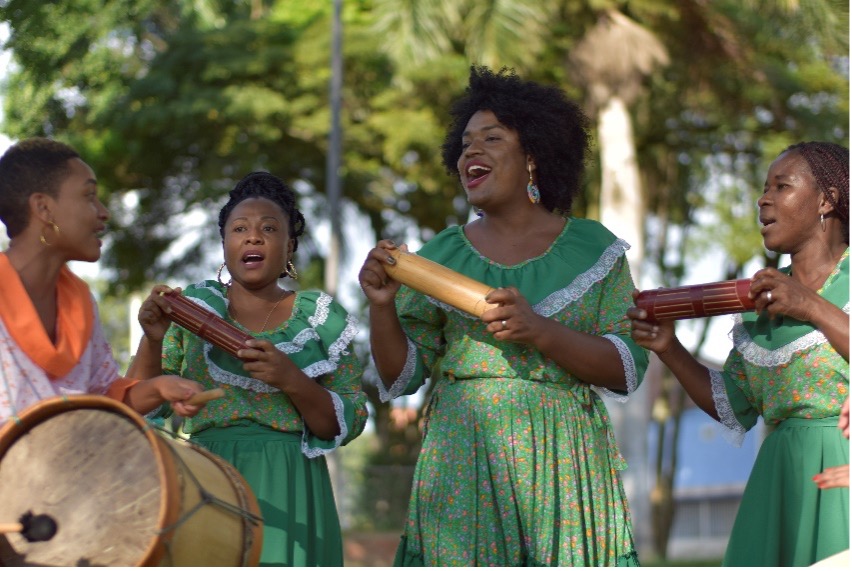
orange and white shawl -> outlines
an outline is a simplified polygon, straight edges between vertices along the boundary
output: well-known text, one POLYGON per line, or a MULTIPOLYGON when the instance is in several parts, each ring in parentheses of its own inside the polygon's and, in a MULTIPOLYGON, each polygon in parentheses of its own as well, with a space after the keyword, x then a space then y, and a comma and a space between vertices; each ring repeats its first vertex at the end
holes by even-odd
POLYGON ((98 319, 98 310, 87 285, 66 267, 62 268, 57 284, 57 309, 56 342, 51 341, 19 276, 4 253, 0 253, 0 424, 42 399, 60 395, 83 394, 99 394, 122 400, 126 391, 135 381, 122 378, 98 319))

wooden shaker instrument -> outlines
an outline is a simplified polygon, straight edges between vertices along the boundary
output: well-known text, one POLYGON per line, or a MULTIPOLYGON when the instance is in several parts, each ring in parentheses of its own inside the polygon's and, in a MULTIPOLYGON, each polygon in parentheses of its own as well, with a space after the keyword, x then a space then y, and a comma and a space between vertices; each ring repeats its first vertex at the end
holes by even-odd
POLYGON ((391 278, 413 289, 476 317, 480 317, 487 310, 499 306, 485 301, 485 297, 495 289, 421 256, 398 249, 386 252, 395 260, 395 264, 386 263, 383 268, 391 278))
POLYGON ((748 297, 751 279, 746 278, 671 288, 663 288, 641 291, 636 300, 636 306, 646 311, 648 321, 687 319, 744 312, 755 309, 755 300, 748 297))
POLYGON ((196 304, 177 292, 172 291, 168 293, 160 293, 170 301, 172 311, 166 315, 169 319, 205 340, 236 357, 239 349, 249 349, 245 342, 255 338, 232 325, 217 315, 196 304))

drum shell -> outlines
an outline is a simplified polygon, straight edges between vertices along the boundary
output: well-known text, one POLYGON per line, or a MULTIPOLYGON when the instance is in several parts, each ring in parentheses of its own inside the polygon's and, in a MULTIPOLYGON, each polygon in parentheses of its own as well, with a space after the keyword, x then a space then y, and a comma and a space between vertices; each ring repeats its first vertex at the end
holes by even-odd
POLYGON ((17 533, 0 537, 0 564, 52 566, 102 565, 117 566, 172 565, 177 566, 258 565, 262 540, 261 512, 249 487, 233 466, 211 453, 190 443, 165 437, 147 425, 146 420, 124 404, 105 397, 89 395, 50 398, 35 404, 0 429, 0 521, 16 521, 25 511, 48 514, 57 521, 57 533, 50 541, 29 543, 17 533), (215 502, 200 504, 202 488, 215 502), (222 508, 217 502, 235 506, 237 510, 222 508))

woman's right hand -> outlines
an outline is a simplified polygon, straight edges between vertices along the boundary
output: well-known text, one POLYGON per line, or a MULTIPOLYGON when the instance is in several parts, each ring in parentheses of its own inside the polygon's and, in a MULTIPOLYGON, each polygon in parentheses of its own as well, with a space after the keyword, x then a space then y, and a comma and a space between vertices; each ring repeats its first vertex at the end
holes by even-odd
POLYGON ((391 278, 385 271, 385 264, 396 262, 387 253, 398 249, 407 252, 407 246, 403 245, 398 248, 392 240, 381 240, 369 253, 359 273, 359 283, 370 304, 374 306, 386 306, 394 304, 395 296, 401 284, 391 278))
MULTIPOLYGON (((666 352, 675 342, 674 321, 668 320, 657 323, 646 321, 647 312, 635 306, 627 309, 627 316, 631 321, 631 337, 640 346, 659 354, 666 352)), ((635 303, 640 291, 634 289, 632 295, 635 303)))
POLYGON ((150 295, 141 304, 138 315, 138 320, 142 328, 146 338, 154 342, 161 342, 163 339, 171 323, 167 315, 171 310, 170 302, 160 293, 167 293, 173 291, 180 293, 180 288, 173 289, 165 285, 157 285, 152 288, 150 295))

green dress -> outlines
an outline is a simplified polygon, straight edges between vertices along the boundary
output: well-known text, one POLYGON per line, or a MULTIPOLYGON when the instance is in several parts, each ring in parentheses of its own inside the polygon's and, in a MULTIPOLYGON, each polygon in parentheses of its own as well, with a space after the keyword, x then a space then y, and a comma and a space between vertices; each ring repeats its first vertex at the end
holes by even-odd
MULTIPOLYGON (((732 333, 734 344, 722 371, 710 371, 714 400, 721 423, 737 441, 755 424, 758 416, 773 430, 762 444, 747 484, 729 541, 724 564, 734 566, 807 566, 849 548, 849 488, 819 490, 811 478, 828 467, 849 463, 849 444, 837 427, 840 410, 849 393, 849 365, 813 325, 786 317, 770 320, 767 315, 751 314, 737 315, 732 333)), ((849 313, 849 263, 847 251, 818 294, 849 313)))
MULTIPOLYGON (((457 566, 584 566, 637 564, 628 507, 618 472, 627 467, 616 446, 609 417, 598 392, 625 398, 580 381, 527 345, 495 340, 483 322, 404 286, 397 295, 397 310, 409 341, 405 370, 386 392, 380 383, 380 395, 384 400, 416 392, 430 374, 436 378, 425 423, 423 447, 416 466, 408 516, 396 560, 396 565, 457 566)), ((544 254, 512 267, 494 263, 479 254, 467 239, 461 227, 448 227, 417 253, 488 285, 517 287, 537 312, 573 329, 607 338, 618 349, 630 392, 639 385, 647 365, 647 353, 632 342, 625 312, 631 305, 633 284, 624 253, 628 246, 595 221, 569 218, 563 231, 544 254)))
MULTIPOLYGON (((342 537, 327 466, 324 454, 350 441, 363 431, 367 419, 366 396, 361 387, 362 366, 352 350, 351 343, 357 331, 357 321, 326 293, 297 291, 291 317, 274 330, 251 334, 257 338, 270 341, 330 393, 341 432, 334 440, 325 440, 311 434, 289 398, 276 389, 245 374, 241 361, 175 324, 170 328, 164 340, 163 371, 199 382, 207 389, 219 387, 225 389, 226 397, 208 403, 196 417, 184 419, 183 430, 192 440, 232 463, 246 480, 258 501, 264 520, 263 545, 260 564, 274 566, 341 566, 343 562, 342 537)), ((183 295, 242 329, 246 330, 228 317, 225 287, 215 281, 206 281, 186 288, 183 295)))

